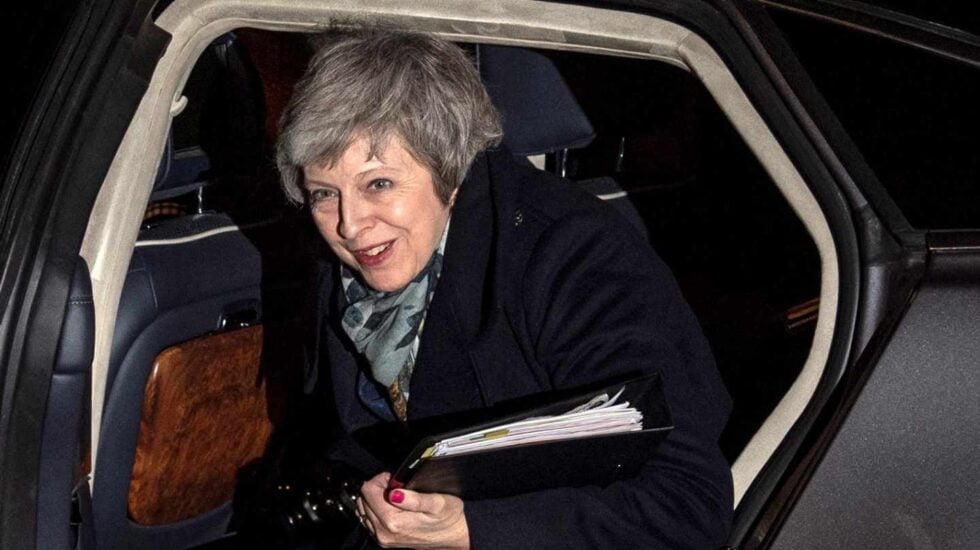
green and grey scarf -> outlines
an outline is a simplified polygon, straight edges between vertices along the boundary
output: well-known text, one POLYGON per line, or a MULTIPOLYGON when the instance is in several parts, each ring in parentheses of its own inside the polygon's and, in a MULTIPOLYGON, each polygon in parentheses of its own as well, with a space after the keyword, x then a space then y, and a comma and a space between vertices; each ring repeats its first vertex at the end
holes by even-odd
POLYGON ((426 311, 434 293, 442 266, 444 250, 448 232, 448 221, 440 242, 427 264, 415 278, 403 289, 392 292, 381 292, 373 290, 358 280, 346 266, 341 265, 341 280, 347 305, 342 313, 342 327, 359 352, 365 356, 370 366, 372 377, 387 388, 397 415, 404 420, 410 381, 426 311))

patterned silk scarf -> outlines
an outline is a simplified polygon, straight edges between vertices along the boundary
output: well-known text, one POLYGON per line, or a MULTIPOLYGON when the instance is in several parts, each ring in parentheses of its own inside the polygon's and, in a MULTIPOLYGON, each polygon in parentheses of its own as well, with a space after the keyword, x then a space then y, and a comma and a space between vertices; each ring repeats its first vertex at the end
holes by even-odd
POLYGON ((373 290, 359 281, 346 266, 341 265, 341 280, 347 305, 342 313, 342 327, 359 352, 365 356, 370 366, 372 377, 387 388, 395 413, 401 420, 405 420, 410 381, 426 312, 433 295, 442 267, 444 250, 448 232, 448 221, 440 242, 427 264, 415 278, 403 289, 392 292, 381 292, 373 290))

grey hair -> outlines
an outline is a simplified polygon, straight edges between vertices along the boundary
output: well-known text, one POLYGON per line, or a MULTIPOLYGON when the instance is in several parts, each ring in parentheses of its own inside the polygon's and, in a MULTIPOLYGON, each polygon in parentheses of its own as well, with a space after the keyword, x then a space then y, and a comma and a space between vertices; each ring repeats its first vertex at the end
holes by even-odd
POLYGON ((500 116, 494 108, 474 66, 458 46, 430 35, 374 28, 334 29, 318 38, 319 45, 282 116, 276 155, 284 192, 292 202, 304 202, 302 167, 311 165, 330 166, 335 164, 356 138, 363 136, 369 138, 371 155, 381 154, 392 137, 400 138, 413 158, 427 168, 433 177, 437 196, 446 204, 462 182, 475 156, 481 151, 498 143, 502 135, 500 116))

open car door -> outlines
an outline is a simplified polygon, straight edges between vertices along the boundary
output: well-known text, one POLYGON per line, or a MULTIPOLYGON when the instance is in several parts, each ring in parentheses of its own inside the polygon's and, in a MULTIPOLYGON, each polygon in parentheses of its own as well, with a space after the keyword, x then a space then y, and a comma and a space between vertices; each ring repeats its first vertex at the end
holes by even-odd
MULTIPOLYGON (((79 530, 72 531, 72 485, 83 478, 87 442, 88 366, 84 359, 93 346, 94 331, 83 328, 92 311, 85 308, 86 267, 79 260, 79 251, 93 202, 129 122, 147 88, 147 81, 170 36, 150 23, 155 2, 90 0, 67 6, 52 2, 31 4, 9 21, 24 50, 18 51, 20 66, 40 68, 33 74, 13 74, 23 116, 19 131, 11 136, 0 197, 0 297, 0 478, 0 548, 73 548, 79 530), (67 318, 75 318, 81 328, 62 338, 67 318), (68 296, 74 278, 78 296, 68 296)), ((85 487, 79 496, 78 511, 85 510, 85 487)))

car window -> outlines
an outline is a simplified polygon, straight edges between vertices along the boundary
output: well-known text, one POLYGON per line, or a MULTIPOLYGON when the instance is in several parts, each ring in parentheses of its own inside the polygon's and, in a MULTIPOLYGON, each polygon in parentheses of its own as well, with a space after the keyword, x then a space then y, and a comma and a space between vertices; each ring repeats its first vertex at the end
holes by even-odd
POLYGON ((980 93, 980 69, 880 37, 779 10, 769 12, 784 34, 807 71, 884 186, 914 227, 933 229, 980 228, 980 156, 975 154, 980 138, 980 110, 975 106, 980 93))

